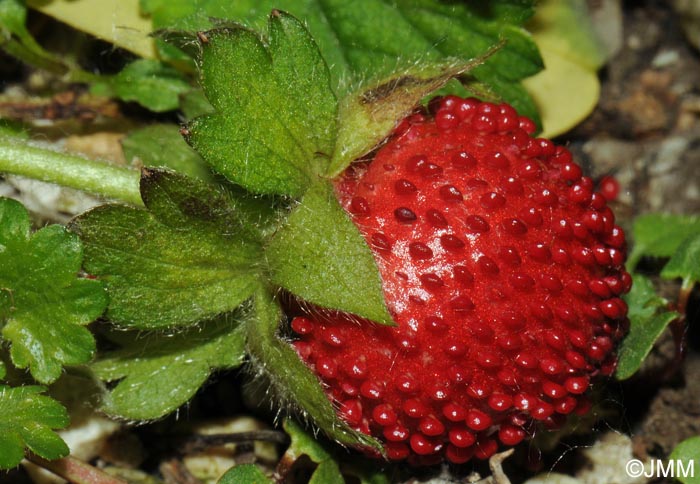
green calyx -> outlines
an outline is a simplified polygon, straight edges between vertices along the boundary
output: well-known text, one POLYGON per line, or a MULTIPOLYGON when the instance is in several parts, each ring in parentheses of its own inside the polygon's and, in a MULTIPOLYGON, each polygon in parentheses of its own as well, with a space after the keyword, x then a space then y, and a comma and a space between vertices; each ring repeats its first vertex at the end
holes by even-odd
POLYGON ((318 380, 279 333, 285 325, 284 307, 276 297, 281 289, 311 304, 356 315, 379 324, 394 325, 385 305, 380 275, 369 247, 336 198, 332 181, 354 160, 372 151, 421 100, 454 78, 463 76, 503 46, 498 45, 474 60, 449 59, 417 65, 392 76, 384 76, 338 98, 332 88, 333 76, 305 25, 287 13, 272 10, 264 36, 238 25, 199 33, 200 50, 199 63, 202 88, 212 109, 189 122, 182 132, 193 150, 174 141, 172 132, 154 126, 143 133, 141 143, 137 133, 124 143, 131 156, 148 158, 158 167, 141 171, 140 194, 144 208, 115 204, 101 206, 76 218, 68 227, 83 240, 86 271, 105 283, 110 301, 105 316, 126 332, 106 334, 119 347, 91 364, 94 374, 113 388, 103 396, 103 411, 121 418, 147 420, 162 417, 187 401, 214 370, 236 368, 249 359, 256 373, 266 380, 278 398, 296 408, 336 441, 381 452, 381 445, 340 421, 318 380))

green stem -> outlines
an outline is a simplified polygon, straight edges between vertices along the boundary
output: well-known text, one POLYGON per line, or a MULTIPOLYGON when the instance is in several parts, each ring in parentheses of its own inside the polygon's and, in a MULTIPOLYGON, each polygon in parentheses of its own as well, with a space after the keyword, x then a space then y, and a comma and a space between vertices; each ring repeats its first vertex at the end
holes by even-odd
POLYGON ((47 55, 43 55, 37 51, 32 49, 13 39, 10 39, 1 45, 2 49, 12 56, 30 65, 43 69, 60 76, 65 75, 68 69, 65 65, 47 55))
POLYGON ((115 166, 69 154, 37 147, 23 141, 10 138, 0 138, 0 172, 8 173, 36 179, 77 189, 108 198, 112 198, 135 205, 143 206, 139 190, 140 172, 136 170, 115 166))

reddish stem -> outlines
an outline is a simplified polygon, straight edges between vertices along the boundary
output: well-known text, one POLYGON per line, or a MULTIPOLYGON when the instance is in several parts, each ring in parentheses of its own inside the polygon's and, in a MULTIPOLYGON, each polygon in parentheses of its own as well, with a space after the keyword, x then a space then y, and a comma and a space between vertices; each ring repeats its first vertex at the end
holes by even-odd
POLYGON ((73 484, 128 484, 126 481, 109 475, 93 466, 76 458, 70 456, 63 458, 50 461, 39 457, 35 455, 30 454, 25 457, 31 462, 63 478, 73 484))

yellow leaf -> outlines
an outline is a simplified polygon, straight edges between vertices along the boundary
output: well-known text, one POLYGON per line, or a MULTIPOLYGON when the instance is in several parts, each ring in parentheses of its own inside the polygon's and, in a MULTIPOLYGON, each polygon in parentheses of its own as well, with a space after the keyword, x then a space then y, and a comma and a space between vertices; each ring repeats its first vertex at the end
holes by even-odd
POLYGON ((543 129, 541 136, 550 138, 566 132, 578 124, 592 112, 598 101, 600 94, 600 84, 596 72, 547 48, 540 46, 540 50, 544 60, 545 69, 536 75, 525 80, 524 85, 537 104, 542 119, 543 129))
POLYGON ((600 93, 600 85, 596 71, 606 60, 607 55, 593 28, 585 0, 542 0, 538 5, 536 14, 527 25, 539 48, 546 68, 536 75, 525 80, 524 85, 535 101, 540 112, 543 126, 542 136, 551 137, 564 133, 578 124, 592 112, 598 101, 600 93))
POLYGON ((139 0, 27 0, 28 6, 84 32, 88 33, 145 58, 156 58, 156 52, 153 40, 149 35, 152 31, 152 24, 150 18, 140 14, 139 0))

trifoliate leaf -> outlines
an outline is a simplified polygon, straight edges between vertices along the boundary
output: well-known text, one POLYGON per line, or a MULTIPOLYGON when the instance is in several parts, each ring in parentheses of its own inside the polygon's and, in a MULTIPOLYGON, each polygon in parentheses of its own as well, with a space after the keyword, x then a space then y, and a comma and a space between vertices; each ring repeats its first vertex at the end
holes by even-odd
POLYGON ((628 268, 633 269, 642 256, 661 257, 671 257, 676 251, 683 241, 689 237, 700 233, 700 217, 694 216, 666 214, 646 214, 636 218, 633 228, 634 244, 627 263, 628 268))
POLYGON ((253 365, 267 380, 275 396, 299 410, 304 417, 308 418, 331 438, 342 444, 357 447, 369 447, 378 452, 382 453, 382 447, 376 440, 349 427, 343 420, 339 419, 333 406, 325 394, 318 379, 304 363, 289 344, 278 337, 278 331, 282 317, 280 308, 267 292, 261 289, 256 294, 253 301, 254 305, 250 322, 246 324, 247 334, 247 348, 253 365))
POLYGON ((125 101, 134 101, 152 111, 161 112, 173 110, 179 107, 180 95, 191 90, 191 86, 179 71, 158 61, 149 59, 139 59, 126 66, 123 70, 114 76, 105 78, 91 85, 93 92, 103 95, 113 95, 125 101))
POLYGON ((661 272, 661 276, 668 279, 681 278, 689 284, 700 282, 700 231, 696 234, 689 237, 681 243, 674 254, 661 272))
POLYGON ((67 445, 53 430, 66 427, 69 423, 69 419, 66 409, 52 398, 42 395, 46 388, 38 386, 31 386, 11 387, 4 385, 0 385, 0 469, 9 469, 18 465, 24 457, 25 447, 34 453, 46 459, 56 459, 66 456, 69 452, 67 445))
POLYGON ((700 436, 696 436, 685 440, 678 444, 669 456, 669 463, 675 463, 676 467, 671 469, 678 471, 673 475, 679 481, 684 484, 700 484, 700 473, 696 470, 700 468, 700 436))
POLYGON ((285 226, 277 232, 267 248, 266 253, 272 281, 305 300, 320 306, 345 311, 384 324, 394 324, 385 306, 379 273, 370 249, 357 229, 337 201, 330 185, 319 184, 308 191, 300 203, 290 215, 285 226))
POLYGON ((153 39, 150 35, 152 30, 150 19, 142 15, 139 9, 139 0, 72 0, 68 1, 58 0, 51 1, 41 0, 26 0, 29 6, 68 25, 130 51, 141 57, 152 58, 156 57, 153 39))
POLYGON ((18 368, 28 368, 36 380, 45 383, 50 383, 60 376, 63 366, 86 363, 91 357, 95 349, 94 337, 84 326, 99 317, 106 307, 106 296, 102 285, 97 281, 76 277, 82 262, 82 249, 79 239, 59 225, 48 226, 30 235, 30 220, 27 212, 19 202, 7 199, 0 199, 0 286, 5 294, 3 306, 7 321, 2 330, 2 337, 11 343, 11 359, 18 368))
MULTIPOLYGON (((211 186, 171 172, 145 170, 141 184, 141 193, 148 210, 118 205, 104 205, 83 214, 71 223, 71 229, 79 235, 85 245, 85 268, 106 282, 110 299, 107 316, 116 323, 131 327, 152 328, 186 325, 233 310, 249 297, 257 283, 263 254, 255 239, 257 228, 249 221, 263 215, 246 213, 239 219, 239 207, 229 195, 211 186)), ((248 206, 243 199, 240 207, 248 206)))
POLYGON ((448 2, 436 0, 402 0, 391 2, 384 0, 364 0, 351 2, 336 0, 214 0, 194 4, 188 0, 142 0, 142 7, 153 16, 154 27, 201 31, 216 18, 236 21, 262 30, 264 16, 275 8, 285 10, 306 23, 331 70, 332 86, 339 94, 355 90, 359 81, 383 78, 418 62, 435 61, 456 57, 464 61, 482 54, 492 46, 505 39, 506 47, 472 74, 479 80, 492 87, 495 93, 514 106, 522 114, 537 119, 537 111, 527 92, 519 84, 520 80, 537 72, 543 67, 535 43, 521 26, 534 12, 532 1, 507 0, 489 1, 487 9, 479 2, 448 2))
POLYGON ((185 142, 177 126, 170 124, 154 124, 130 133, 122 142, 123 151, 127 160, 131 162, 138 162, 143 166, 168 168, 180 173, 209 182, 213 181, 213 176, 202 158, 185 142))
POLYGON ((629 308, 628 316, 630 320, 630 331, 621 344, 618 355, 618 365, 616 371, 616 377, 621 380, 631 377, 640 367, 656 341, 668 324, 679 317, 678 313, 665 310, 668 301, 657 295, 652 283, 648 278, 635 273, 631 291, 625 298, 629 308))
POLYGON ((188 401, 208 378, 213 370, 234 368, 241 365, 245 356, 244 330, 241 322, 243 315, 239 312, 232 315, 225 315, 183 332, 171 335, 158 334, 128 333, 115 336, 122 348, 106 354, 91 366, 95 374, 106 382, 118 382, 116 386, 103 397, 102 410, 113 416, 134 420, 146 420, 159 418, 173 411, 188 401))
MULTIPOLYGON (((223 475, 217 482, 217 484, 274 484, 275 481, 269 478, 254 464, 240 464, 232 468, 223 475)), ((332 481, 326 481, 330 483, 332 481)))
POLYGON ((497 51, 497 46, 482 57, 466 63, 433 64, 435 63, 422 64, 368 86, 364 86, 360 91, 350 94, 340 101, 339 110, 339 130, 336 145, 328 172, 329 177, 336 177, 352 162, 376 147, 396 125, 397 121, 402 119, 412 111, 424 97, 440 88, 453 78, 467 72, 485 61, 487 57, 497 51))
POLYGON ((229 179, 256 193, 298 196, 325 171, 332 151, 335 131, 336 100, 329 86, 328 70, 313 40, 300 22, 286 14, 274 11, 270 18, 267 45, 254 32, 241 28, 220 29, 208 32, 202 48, 201 70, 204 92, 217 113, 197 118, 188 125, 188 141, 212 167, 229 179))

